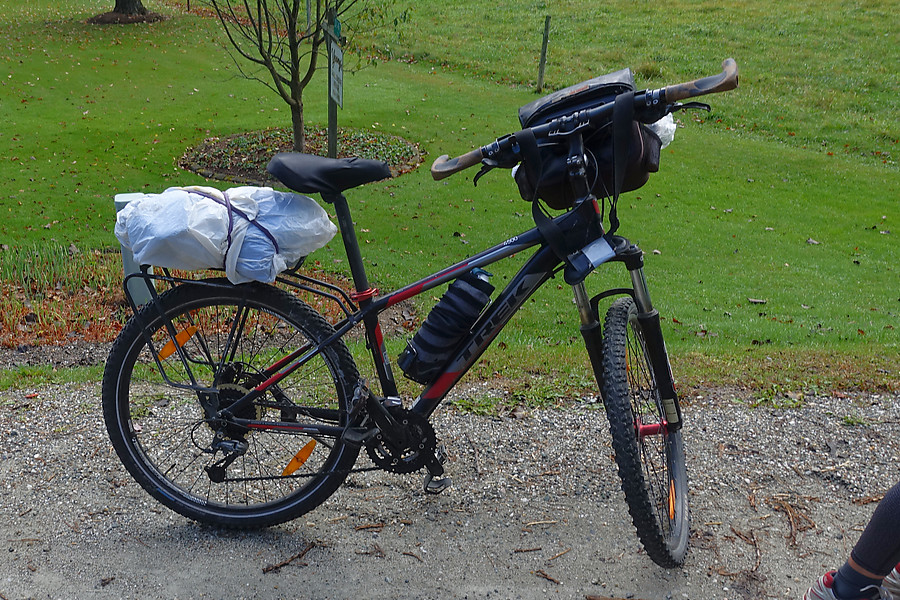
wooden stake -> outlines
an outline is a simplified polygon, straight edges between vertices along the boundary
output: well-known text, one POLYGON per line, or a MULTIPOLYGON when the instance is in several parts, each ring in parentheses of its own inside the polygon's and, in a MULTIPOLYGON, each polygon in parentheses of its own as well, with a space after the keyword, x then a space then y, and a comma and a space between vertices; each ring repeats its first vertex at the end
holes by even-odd
POLYGON ((549 33, 551 16, 547 15, 545 19, 542 47, 540 61, 537 88, 537 92, 540 93, 543 87, 545 69, 549 37, 549 33))

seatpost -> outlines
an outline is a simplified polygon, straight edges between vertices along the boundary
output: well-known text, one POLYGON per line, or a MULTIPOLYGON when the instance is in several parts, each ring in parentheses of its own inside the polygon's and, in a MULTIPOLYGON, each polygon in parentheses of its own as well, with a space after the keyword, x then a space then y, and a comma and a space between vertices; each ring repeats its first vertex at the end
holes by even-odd
POLYGON ((356 292, 360 294, 368 293, 370 287, 365 270, 348 203, 344 194, 323 194, 323 199, 334 205, 343 242, 350 266, 356 292))
MULTIPOLYGON (((338 194, 323 194, 323 199, 334 205, 343 242, 350 266, 355 289, 355 293, 351 294, 351 298, 363 308, 371 303, 377 291, 370 287, 365 270, 348 203, 344 195, 338 194)), ((398 397, 398 390, 387 355, 377 313, 371 311, 363 319, 368 347, 377 350, 375 357, 375 366, 384 397, 398 397)))

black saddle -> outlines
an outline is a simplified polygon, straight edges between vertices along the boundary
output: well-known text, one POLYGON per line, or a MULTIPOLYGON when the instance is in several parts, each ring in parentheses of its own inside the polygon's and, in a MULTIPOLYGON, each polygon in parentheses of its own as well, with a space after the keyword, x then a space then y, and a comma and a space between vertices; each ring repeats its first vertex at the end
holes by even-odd
POLYGON ((304 194, 320 193, 326 201, 328 196, 338 195, 345 190, 368 183, 392 177, 386 162, 356 157, 337 159, 299 153, 278 153, 268 162, 267 171, 290 189, 304 194))

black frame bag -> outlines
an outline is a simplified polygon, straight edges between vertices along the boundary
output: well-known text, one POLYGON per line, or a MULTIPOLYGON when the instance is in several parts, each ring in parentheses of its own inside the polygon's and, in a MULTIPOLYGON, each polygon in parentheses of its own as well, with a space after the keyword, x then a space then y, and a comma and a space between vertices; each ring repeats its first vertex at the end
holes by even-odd
MULTIPOLYGON (((612 121, 584 133, 584 144, 587 157, 587 175, 592 193, 600 198, 610 197, 615 201, 620 193, 638 189, 648 181, 650 172, 658 172, 661 144, 659 137, 643 124, 633 120, 634 79, 629 68, 571 86, 529 103, 519 109, 519 120, 524 129, 542 124, 557 118, 609 102, 616 102, 612 121)), ((537 141, 532 137, 518 140, 523 147, 523 160, 515 175, 520 194, 527 201, 542 200, 551 208, 561 210, 570 208, 578 198, 568 180, 568 145, 550 137, 537 141)))

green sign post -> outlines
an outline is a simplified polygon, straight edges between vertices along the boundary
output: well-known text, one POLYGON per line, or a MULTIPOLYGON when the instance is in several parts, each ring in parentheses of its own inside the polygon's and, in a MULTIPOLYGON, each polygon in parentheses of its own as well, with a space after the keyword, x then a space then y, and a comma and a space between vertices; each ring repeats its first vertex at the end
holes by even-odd
POLYGON ((328 72, 329 78, 328 119, 328 157, 337 158, 337 107, 343 107, 343 54, 340 45, 340 36, 341 26, 339 21, 331 14, 328 18, 327 24, 331 25, 324 30, 328 39, 328 72))

